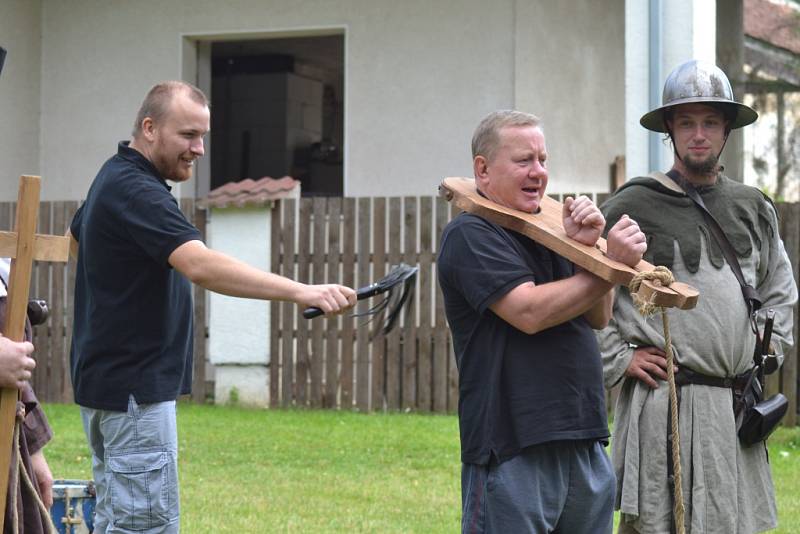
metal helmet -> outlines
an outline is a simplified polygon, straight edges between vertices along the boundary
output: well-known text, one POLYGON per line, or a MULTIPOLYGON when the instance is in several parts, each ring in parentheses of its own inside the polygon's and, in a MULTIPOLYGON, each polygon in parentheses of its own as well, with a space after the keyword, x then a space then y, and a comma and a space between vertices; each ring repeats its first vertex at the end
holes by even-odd
POLYGON ((662 97, 662 105, 642 116, 639 123, 646 129, 657 132, 668 133, 664 119, 664 113, 672 107, 683 104, 700 103, 716 103, 725 105, 731 109, 733 117, 729 129, 736 129, 753 123, 758 117, 758 113, 751 108, 734 100, 733 92, 729 80, 723 71, 715 65, 706 62, 695 60, 691 60, 680 65, 670 73, 665 82, 662 97))

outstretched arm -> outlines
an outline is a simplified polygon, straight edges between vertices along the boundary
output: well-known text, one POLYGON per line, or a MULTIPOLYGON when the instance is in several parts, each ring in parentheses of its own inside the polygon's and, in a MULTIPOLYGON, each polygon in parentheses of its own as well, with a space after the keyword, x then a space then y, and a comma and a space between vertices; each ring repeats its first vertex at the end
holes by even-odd
POLYGON ((356 295, 353 289, 336 284, 311 285, 300 283, 276 274, 263 271, 225 254, 208 248, 200 240, 192 240, 183 244, 173 251, 168 260, 171 265, 194 283, 214 292, 239 297, 267 300, 291 301, 305 307, 318 307, 326 314, 342 313, 356 304, 356 295))

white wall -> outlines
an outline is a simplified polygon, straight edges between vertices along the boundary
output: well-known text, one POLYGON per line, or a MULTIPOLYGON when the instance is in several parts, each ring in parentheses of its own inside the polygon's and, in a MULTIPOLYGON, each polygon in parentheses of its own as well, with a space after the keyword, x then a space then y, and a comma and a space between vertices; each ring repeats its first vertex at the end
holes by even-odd
POLYGON ((609 186, 609 167, 615 156, 624 154, 624 21, 625 0, 574 0, 554 2, 519 0, 514 18, 515 43, 515 101, 518 108, 535 113, 542 119, 548 151, 548 165, 550 173, 549 192, 606 192, 609 186))
MULTIPOLYGON (((277 36, 292 30, 344 29, 346 42, 345 75, 345 195, 433 195, 442 176, 471 173, 469 143, 474 126, 489 110, 516 107, 538 113, 544 120, 552 160, 553 188, 572 179, 582 190, 606 190, 609 164, 623 149, 623 2, 500 0, 489 4, 480 0, 406 0, 402 2, 366 0, 320 0, 286 1, 240 0, 223 3, 210 0, 139 1, 113 0, 42 0, 41 171, 48 181, 42 196, 47 199, 80 199, 102 162, 114 152, 116 141, 127 138, 136 109, 148 88, 157 81, 195 74, 195 47, 185 45, 190 40, 277 36)), ((191 196, 190 183, 179 194, 191 196)))
MULTIPOLYGON (((37 0, 0 0, 0 45, 7 49, 8 53, 3 71, 0 77, 0 200, 16 200, 19 176, 23 174, 36 174, 40 173, 39 152, 40 117, 39 117, 41 57, 41 2, 37 0)), ((42 189, 47 191, 49 184, 45 181, 42 189)))
MULTIPOLYGON (((264 406, 268 404, 268 365, 270 361, 269 344, 270 305, 266 301, 236 298, 209 291, 209 361, 215 365, 215 399, 218 404, 228 402, 232 388, 236 388, 238 401, 245 405, 264 406)), ((240 208, 211 209, 208 240, 210 247, 235 257, 250 265, 266 271, 270 271, 270 207, 248 207, 240 208)))

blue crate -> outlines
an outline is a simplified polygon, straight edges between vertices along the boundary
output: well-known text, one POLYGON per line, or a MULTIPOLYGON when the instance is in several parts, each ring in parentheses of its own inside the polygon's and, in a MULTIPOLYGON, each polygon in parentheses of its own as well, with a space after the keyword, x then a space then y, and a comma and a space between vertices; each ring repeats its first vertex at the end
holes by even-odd
POLYGON ((59 534, 91 534, 94 528, 94 513, 96 501, 94 482, 85 480, 55 480, 53 487, 53 505, 50 510, 51 517, 59 534))

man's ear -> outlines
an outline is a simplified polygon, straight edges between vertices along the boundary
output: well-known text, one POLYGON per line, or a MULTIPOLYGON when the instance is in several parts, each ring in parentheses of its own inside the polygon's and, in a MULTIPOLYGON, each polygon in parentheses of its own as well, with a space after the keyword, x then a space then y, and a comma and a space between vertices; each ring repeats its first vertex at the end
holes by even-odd
POLYGON ((145 117, 142 122, 141 126, 141 130, 143 135, 145 139, 151 142, 154 141, 155 133, 154 135, 155 126, 154 121, 149 117, 145 117))
POLYGON ((473 170, 475 179, 478 181, 486 180, 488 173, 488 162, 485 157, 481 155, 476 155, 473 161, 473 170))

